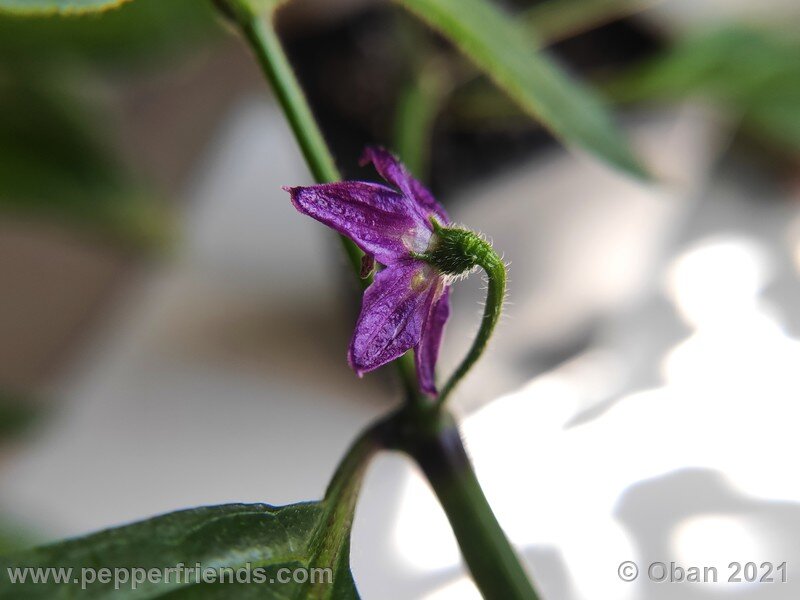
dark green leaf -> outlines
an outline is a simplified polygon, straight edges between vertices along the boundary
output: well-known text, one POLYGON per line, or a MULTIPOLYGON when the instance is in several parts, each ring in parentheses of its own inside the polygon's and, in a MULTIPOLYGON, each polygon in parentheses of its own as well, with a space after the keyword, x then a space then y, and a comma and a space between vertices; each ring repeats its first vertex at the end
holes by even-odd
POLYGON ((525 29, 485 0, 395 0, 416 14, 450 40, 528 113, 539 120, 555 134, 567 143, 582 147, 618 168, 640 177, 646 177, 646 173, 632 154, 624 138, 614 126, 606 108, 593 92, 570 77, 545 55, 537 51, 537 44, 525 29))
POLYGON ((0 0, 0 11, 6 11, 25 15, 52 14, 70 15, 88 13, 99 12, 118 7, 131 0, 0 0))
POLYGON ((141 598, 300 599, 310 598, 344 600, 358 597, 349 568, 349 526, 336 529, 324 501, 279 507, 237 504, 186 510, 54 545, 19 553, 10 558, 0 559, 0 599, 105 598, 141 598), (181 563, 193 570, 197 563, 233 578, 239 569, 249 569, 254 580, 257 568, 264 569, 265 582, 235 583, 177 583, 174 571, 168 583, 143 582, 134 591, 129 583, 114 591, 114 582, 90 584, 85 591, 80 590, 80 583, 54 584, 9 584, 7 569, 21 567, 51 567, 72 569, 71 578, 81 580, 82 569, 159 569, 174 568, 181 563), (325 580, 319 570, 306 573, 326 582, 313 585, 298 583, 279 583, 278 579, 297 569, 332 569, 332 577, 325 580), (321 564, 322 557, 328 557, 331 564, 321 564))

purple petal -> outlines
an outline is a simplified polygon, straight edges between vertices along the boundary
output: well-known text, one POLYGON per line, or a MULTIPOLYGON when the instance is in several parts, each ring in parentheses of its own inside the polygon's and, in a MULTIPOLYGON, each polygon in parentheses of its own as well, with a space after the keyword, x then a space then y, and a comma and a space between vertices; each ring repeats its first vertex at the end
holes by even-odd
POLYGON ((420 261, 405 260, 386 268, 377 274, 373 282, 364 294, 361 310, 349 350, 348 361, 359 376, 375 369, 393 360, 419 344, 424 324, 430 312, 439 277, 431 266, 420 261))
POLYGON ((449 299, 450 287, 440 278, 439 286, 443 288, 439 297, 434 303, 427 320, 423 327, 423 332, 420 343, 415 352, 415 359, 418 382, 423 392, 432 396, 436 396, 437 392, 435 384, 435 367, 443 334, 444 327, 450 314, 450 306, 449 299))
POLYGON ((314 218, 353 240, 364 252, 373 256, 382 264, 389 265, 408 255, 410 250, 421 252, 426 249, 431 234, 430 225, 418 212, 412 200, 383 185, 372 183, 350 181, 304 187, 283 188, 290 192, 292 202, 298 211, 314 218))
POLYGON ((411 175, 400 161, 392 154, 382 147, 368 146, 365 150, 360 162, 364 165, 371 161, 378 173, 387 181, 398 188, 405 195, 413 199, 422 210, 422 214, 427 218, 432 212, 443 225, 449 223, 449 218, 445 210, 435 199, 428 189, 411 175))

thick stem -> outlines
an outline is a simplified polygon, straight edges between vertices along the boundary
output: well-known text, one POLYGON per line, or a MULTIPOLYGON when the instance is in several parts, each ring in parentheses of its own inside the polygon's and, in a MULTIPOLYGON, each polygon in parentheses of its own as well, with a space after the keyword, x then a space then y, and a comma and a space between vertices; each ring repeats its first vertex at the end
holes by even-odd
POLYGON ((453 419, 446 411, 438 411, 432 420, 430 413, 422 417, 426 420, 421 424, 418 417, 410 416, 411 422, 398 426, 397 430, 404 433, 397 444, 398 448, 408 453, 422 469, 444 509, 456 537, 463 556, 477 586, 485 598, 492 600, 534 600, 538 597, 521 564, 520 560, 495 517, 476 477, 453 419))
MULTIPOLYGON (((310 547, 314 549, 308 566, 337 569, 339 564, 346 564, 349 559, 349 537, 352 526, 356 504, 364 474, 371 459, 383 445, 376 428, 370 428, 361 434, 351 446, 339 464, 327 489, 324 500, 324 514, 317 527, 310 547)), ((327 597, 326 582, 316 582, 312 579, 305 584, 303 594, 305 598, 327 597)))
POLYGON ((487 274, 488 284, 486 301, 480 327, 468 353, 443 387, 437 399, 436 407, 441 408, 453 390, 478 360, 482 354, 492 334, 501 314, 505 297, 506 281, 506 268, 502 261, 488 244, 484 244, 487 249, 476 256, 477 262, 487 274))
POLYGON ((369 428, 362 433, 352 444, 340 462, 326 490, 325 501, 341 501, 350 498, 359 485, 367 464, 372 457, 384 444, 376 433, 376 428, 369 428))

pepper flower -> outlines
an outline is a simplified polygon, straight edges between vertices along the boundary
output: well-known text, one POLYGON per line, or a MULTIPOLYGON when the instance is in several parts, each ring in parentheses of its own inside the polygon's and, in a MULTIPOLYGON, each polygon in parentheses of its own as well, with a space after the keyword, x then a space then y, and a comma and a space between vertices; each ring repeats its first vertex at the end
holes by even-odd
POLYGON ((366 278, 376 261, 383 266, 364 293, 361 310, 349 348, 348 361, 359 377, 392 361, 411 349, 415 349, 415 363, 420 389, 432 396, 437 395, 434 372, 445 325, 450 313, 448 274, 425 258, 435 254, 439 241, 438 234, 450 222, 446 212, 427 189, 413 177, 391 153, 381 147, 367 147, 361 160, 362 166, 371 162, 377 171, 393 188, 377 183, 350 181, 301 187, 287 187, 292 203, 298 211, 319 221, 351 239, 365 254, 361 274, 366 278))

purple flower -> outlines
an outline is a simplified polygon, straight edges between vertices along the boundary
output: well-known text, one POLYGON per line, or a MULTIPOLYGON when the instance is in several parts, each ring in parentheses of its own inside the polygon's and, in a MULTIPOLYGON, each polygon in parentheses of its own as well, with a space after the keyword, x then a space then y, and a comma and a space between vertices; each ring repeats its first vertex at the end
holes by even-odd
POLYGON ((397 189, 375 183, 352 181, 302 187, 286 188, 297 210, 321 222, 353 240, 366 254, 364 265, 368 274, 374 260, 385 266, 364 293, 361 311, 349 349, 348 361, 359 377, 391 361, 413 348, 420 387, 427 394, 436 395, 434 371, 444 327, 450 313, 448 280, 437 268, 418 257, 428 250, 434 237, 434 219, 440 226, 450 223, 446 212, 421 183, 414 179, 394 156, 383 148, 367 147, 361 161, 362 165, 372 162, 379 174, 397 189))

